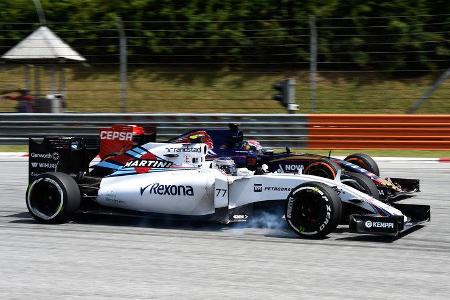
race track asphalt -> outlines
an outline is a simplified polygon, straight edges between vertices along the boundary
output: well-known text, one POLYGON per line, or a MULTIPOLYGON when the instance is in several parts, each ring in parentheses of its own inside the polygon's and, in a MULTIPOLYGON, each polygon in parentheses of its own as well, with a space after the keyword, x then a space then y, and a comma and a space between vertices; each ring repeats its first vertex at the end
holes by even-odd
POLYGON ((42 225, 33 221, 27 211, 24 199, 27 177, 26 159, 2 158, 0 162, 0 299, 307 299, 450 299, 450 164, 431 162, 379 162, 383 176, 420 178, 422 190, 419 196, 409 202, 431 204, 432 221, 425 226, 396 240, 351 234, 343 227, 326 239, 320 240, 299 239, 286 228, 231 226, 212 224, 183 224, 175 222, 168 223, 134 218, 117 218, 109 216, 77 218, 75 222, 59 225, 42 225))

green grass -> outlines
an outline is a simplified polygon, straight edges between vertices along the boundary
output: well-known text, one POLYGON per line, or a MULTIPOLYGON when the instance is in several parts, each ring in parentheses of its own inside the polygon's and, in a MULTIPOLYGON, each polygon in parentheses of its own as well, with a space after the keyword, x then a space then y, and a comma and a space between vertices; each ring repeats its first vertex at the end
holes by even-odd
POLYGON ((28 146, 26 145, 0 145, 0 152, 28 152, 28 146))
MULTIPOLYGON (((149 67, 147 68, 130 68, 128 88, 128 111, 149 113, 166 112, 194 112, 251 113, 284 113, 284 109, 278 102, 272 99, 273 92, 271 85, 288 76, 296 79, 296 98, 300 108, 299 113, 311 113, 311 107, 308 72, 297 70, 286 71, 254 70, 240 70, 231 72, 224 69, 202 69, 149 67)), ((394 76, 377 76, 371 73, 321 73, 318 78, 317 91, 317 112, 324 113, 402 113, 431 86, 439 73, 417 77, 401 78, 394 76)), ((118 73, 118 68, 98 68, 77 66, 66 69, 66 97, 69 111, 78 112, 120 112, 118 73)), ((433 94, 434 95, 417 113, 450 113, 450 79, 433 94)), ((23 68, 4 65, 0 69, 0 90, 15 89, 23 87, 23 68)), ((14 111, 14 101, 0 101, 0 111, 14 111)), ((49 89, 47 73, 42 72, 41 85, 43 89, 49 89)))

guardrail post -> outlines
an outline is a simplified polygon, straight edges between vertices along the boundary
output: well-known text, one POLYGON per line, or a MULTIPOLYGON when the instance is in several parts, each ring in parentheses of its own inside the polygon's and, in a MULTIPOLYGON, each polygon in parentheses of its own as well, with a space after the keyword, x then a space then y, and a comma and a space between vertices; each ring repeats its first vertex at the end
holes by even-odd
POLYGON ((117 17, 117 24, 119 35, 119 40, 120 62, 120 100, 121 112, 123 113, 127 112, 127 40, 123 24, 121 17, 117 17))
POLYGON ((311 109, 314 113, 316 109, 316 92, 317 70, 317 37, 316 16, 309 16, 310 34, 310 93, 311 109))
POLYGON ((406 112, 406 113, 411 114, 413 113, 423 105, 429 98, 444 82, 450 75, 450 68, 448 68, 434 83, 430 89, 429 89, 417 100, 411 106, 406 112))
POLYGON ((30 91, 31 91, 31 70, 32 66, 29 64, 27 64, 23 67, 25 68, 24 71, 25 76, 24 77, 24 87, 30 91))

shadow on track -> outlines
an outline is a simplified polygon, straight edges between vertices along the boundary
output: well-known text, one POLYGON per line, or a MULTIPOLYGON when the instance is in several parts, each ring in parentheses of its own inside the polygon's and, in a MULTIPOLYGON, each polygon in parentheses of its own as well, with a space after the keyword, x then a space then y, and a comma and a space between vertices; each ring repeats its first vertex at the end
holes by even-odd
MULTIPOLYGON (((260 222, 246 222, 226 224, 202 220, 191 220, 164 218, 154 218, 139 216, 134 216, 107 214, 85 213, 74 214, 72 223, 87 225, 114 226, 151 228, 188 231, 221 232, 235 233, 239 235, 245 234, 244 229, 267 229, 272 231, 269 233, 264 233, 260 235, 270 238, 289 239, 299 239, 297 235, 290 230, 287 224, 280 224, 274 226, 260 222)), ((424 226, 416 226, 396 237, 372 235, 361 235, 357 234, 350 236, 334 238, 329 236, 322 238, 300 238, 302 240, 310 240, 323 241, 327 240, 346 241, 371 242, 384 243, 391 243, 423 227, 424 226)), ((17 218, 8 223, 32 224, 36 222, 28 212, 12 214, 6 217, 17 218)), ((341 226, 336 228, 333 234, 349 234, 349 228, 341 226)))
POLYGON ((416 226, 411 228, 403 232, 402 232, 397 236, 389 236, 362 234, 364 235, 359 235, 350 237, 338 238, 337 240, 355 241, 366 242, 374 242, 387 243, 391 243, 410 234, 411 233, 416 231, 422 228, 424 226, 422 225, 418 225, 416 226))

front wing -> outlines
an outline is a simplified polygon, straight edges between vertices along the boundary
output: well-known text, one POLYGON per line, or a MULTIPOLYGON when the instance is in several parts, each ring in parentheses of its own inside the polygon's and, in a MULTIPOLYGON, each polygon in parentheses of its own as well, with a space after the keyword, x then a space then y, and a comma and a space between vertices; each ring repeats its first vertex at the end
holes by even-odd
POLYGON ((401 233, 408 231, 414 227, 430 221, 430 205, 399 204, 392 204, 392 206, 400 210, 407 218, 406 222, 403 216, 389 216, 367 215, 352 214, 350 217, 349 227, 351 232, 366 234, 375 234, 397 236, 401 233))

